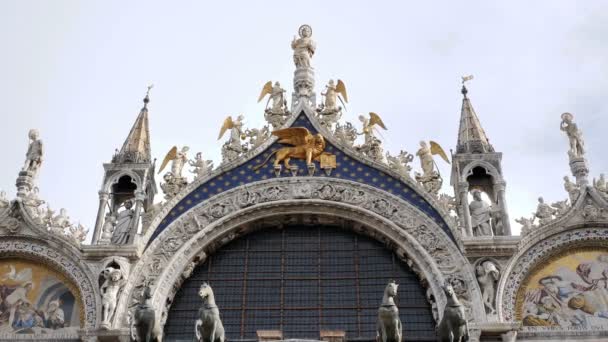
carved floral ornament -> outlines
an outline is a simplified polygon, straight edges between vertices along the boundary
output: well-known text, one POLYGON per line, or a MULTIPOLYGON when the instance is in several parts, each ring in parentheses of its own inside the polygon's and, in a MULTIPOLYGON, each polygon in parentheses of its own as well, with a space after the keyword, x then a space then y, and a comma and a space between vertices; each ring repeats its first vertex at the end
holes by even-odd
POLYGON ((154 284, 154 305, 161 308, 170 301, 185 277, 189 276, 187 270, 193 268, 192 261, 203 262, 200 256, 211 252, 222 245, 245 233, 244 228, 246 224, 262 218, 283 215, 311 214, 341 216, 359 223, 368 229, 366 233, 385 243, 402 257, 415 269, 420 270, 422 282, 428 285, 440 308, 446 303, 440 287, 446 279, 453 283, 469 308, 470 318, 479 320, 484 309, 471 303, 479 303, 479 289, 465 259, 457 247, 441 229, 439 225, 409 203, 393 195, 370 186, 344 180, 308 177, 304 178, 278 178, 246 185, 224 192, 204 202, 178 217, 148 246, 140 261, 134 268, 130 280, 125 289, 128 296, 123 297, 117 312, 125 313, 125 309, 137 301, 144 279, 154 284))

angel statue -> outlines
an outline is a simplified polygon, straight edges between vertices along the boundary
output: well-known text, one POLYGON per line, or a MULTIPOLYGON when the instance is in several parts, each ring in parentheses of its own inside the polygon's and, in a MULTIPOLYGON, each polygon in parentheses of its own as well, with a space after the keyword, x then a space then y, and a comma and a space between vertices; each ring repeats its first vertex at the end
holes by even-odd
POLYGON ((317 111, 319 114, 319 118, 322 125, 330 126, 337 122, 340 119, 342 107, 337 104, 338 100, 345 108, 345 102, 348 103, 348 98, 344 82, 339 80, 335 84, 333 80, 329 80, 328 84, 324 93, 322 91, 321 95, 325 97, 325 101, 321 105, 317 111))
POLYGON ((381 141, 375 136, 375 132, 376 126, 383 128, 385 130, 387 129, 385 125, 377 113, 369 112, 369 119, 362 115, 359 116, 359 120, 361 121, 362 125, 362 133, 359 134, 364 135, 364 144, 356 147, 357 150, 367 156, 374 160, 379 161, 383 159, 383 153, 381 145, 381 141))
POLYGON ((160 184, 161 188, 165 194, 165 198, 169 199, 173 197, 187 185, 187 178, 182 176, 182 171, 184 167, 188 162, 187 152, 189 151, 189 146, 183 146, 180 152, 176 146, 174 146, 166 155, 159 169, 158 174, 162 172, 169 162, 171 162, 171 171, 164 174, 163 178, 166 182, 160 184))
POLYGON ((285 89, 281 88, 280 83, 276 82, 272 86, 272 81, 268 81, 264 86, 258 99, 258 103, 267 95, 269 95, 266 105, 264 117, 268 123, 270 123, 275 130, 281 128, 289 115, 287 108, 287 102, 285 98, 285 89), (268 108, 269 101, 272 101, 272 106, 268 108))
POLYGON ((439 172, 436 164, 433 159, 433 155, 438 155, 449 164, 450 162, 445 152, 440 145, 433 141, 429 141, 430 148, 425 141, 420 141, 420 148, 416 154, 419 157, 421 166, 423 173, 421 174, 417 172, 415 174, 415 179, 422 184, 426 191, 432 194, 436 195, 441 187, 443 181, 439 172))
POLYGON ((298 31, 300 38, 293 37, 295 38, 291 41, 291 46, 294 52, 293 57, 296 68, 309 68, 311 59, 316 49, 316 44, 311 38, 312 32, 312 28, 308 25, 302 25, 298 31))
POLYGON ((241 144, 241 140, 245 140, 246 136, 242 129, 244 116, 240 115, 234 121, 230 115, 224 121, 219 133, 218 140, 221 139, 227 130, 230 130, 230 135, 229 139, 222 147, 222 156, 223 162, 228 162, 238 157, 243 153, 247 151, 247 145, 241 144))
POLYGON ((584 149, 584 144, 583 140, 582 133, 577 126, 573 121, 574 118, 572 114, 568 113, 563 113, 561 116, 562 121, 560 124, 560 129, 565 132, 569 140, 570 148, 568 153, 571 158, 582 158, 585 152, 584 149))
POLYGON ((194 174, 195 178, 201 178, 209 174, 213 168, 213 160, 204 160, 201 152, 198 152, 195 157, 195 160, 188 160, 189 165, 195 168, 189 171, 194 174))

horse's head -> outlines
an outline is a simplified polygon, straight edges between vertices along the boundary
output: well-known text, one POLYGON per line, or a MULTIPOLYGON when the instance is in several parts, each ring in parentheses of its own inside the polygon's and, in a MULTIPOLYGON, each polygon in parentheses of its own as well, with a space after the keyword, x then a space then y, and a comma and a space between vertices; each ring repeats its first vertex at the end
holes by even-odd
POLYGON ((201 286, 198 293, 199 295, 205 302, 209 300, 209 298, 213 298, 213 293, 212 289, 208 283, 204 282, 201 286))
POLYGON ((390 280, 385 290, 385 292, 388 296, 393 297, 397 296, 398 285, 394 280, 390 280))

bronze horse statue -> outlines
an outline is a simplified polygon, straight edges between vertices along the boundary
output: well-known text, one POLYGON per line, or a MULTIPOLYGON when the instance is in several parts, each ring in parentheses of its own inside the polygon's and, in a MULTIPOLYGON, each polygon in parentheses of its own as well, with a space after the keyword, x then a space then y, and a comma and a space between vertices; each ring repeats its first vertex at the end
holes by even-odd
POLYGON ((225 342, 225 333, 223 325, 220 318, 219 310, 215 302, 213 290, 207 283, 203 283, 200 288, 198 293, 203 301, 203 306, 199 309, 195 325, 195 332, 197 341, 204 342, 225 342))
POLYGON ((465 308, 459 301, 451 285, 445 285, 443 289, 447 299, 446 305, 444 309, 444 313, 438 327, 438 342, 465 342, 469 341, 468 323, 465 314, 465 308))
POLYGON ((402 338, 402 326, 398 309, 394 301, 394 298, 397 294, 398 284, 393 280, 391 280, 386 287, 384 293, 381 305, 378 311, 377 336, 376 338, 377 342, 401 342, 402 338))

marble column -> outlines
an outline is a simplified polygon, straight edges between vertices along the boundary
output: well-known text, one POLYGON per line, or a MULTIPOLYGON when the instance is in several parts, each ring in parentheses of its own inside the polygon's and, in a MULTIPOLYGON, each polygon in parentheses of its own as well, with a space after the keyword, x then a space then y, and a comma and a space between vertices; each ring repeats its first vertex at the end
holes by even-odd
POLYGON ((501 211, 501 217, 503 229, 502 235, 508 236, 512 236, 511 230, 505 194, 506 183, 504 181, 500 181, 494 184, 494 189, 497 194, 497 199, 498 205, 501 211))
POLYGON ((131 233, 129 239, 129 243, 132 243, 134 239, 138 232, 137 231, 143 207, 143 203, 146 197, 144 191, 135 191, 135 200, 134 217, 131 223, 131 227, 130 229, 131 233))
POLYGON ((93 235, 92 240, 92 245, 97 244, 100 237, 101 231, 105 218, 106 207, 108 202, 109 197, 109 193, 105 191, 98 191, 99 199, 99 204, 97 217, 93 235))
POLYGON ((463 217, 463 222, 465 231, 467 236, 472 237, 473 235, 471 219, 469 207, 468 197, 469 191, 469 186, 468 182, 459 182, 459 197, 461 213, 463 217))

